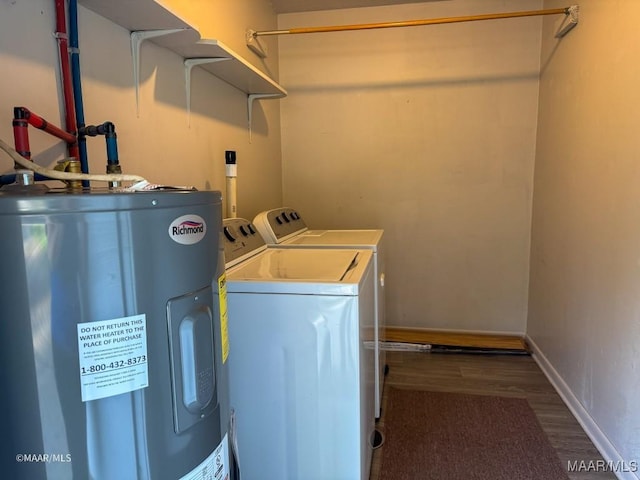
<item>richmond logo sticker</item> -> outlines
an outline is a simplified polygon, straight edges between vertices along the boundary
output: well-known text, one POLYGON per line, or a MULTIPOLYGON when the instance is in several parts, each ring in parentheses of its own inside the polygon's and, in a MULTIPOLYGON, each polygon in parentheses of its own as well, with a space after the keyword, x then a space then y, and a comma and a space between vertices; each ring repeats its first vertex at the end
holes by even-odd
POLYGON ((170 225, 168 231, 170 237, 177 243, 185 245, 191 245, 197 243, 205 237, 206 233, 206 224, 203 218, 197 215, 189 214, 191 215, 185 215, 175 219, 170 225))

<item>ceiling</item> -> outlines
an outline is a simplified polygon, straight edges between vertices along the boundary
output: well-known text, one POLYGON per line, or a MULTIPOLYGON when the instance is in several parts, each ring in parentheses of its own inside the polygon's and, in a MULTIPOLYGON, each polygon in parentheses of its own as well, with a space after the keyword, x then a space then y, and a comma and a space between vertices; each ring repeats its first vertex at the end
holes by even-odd
POLYGON ((271 0, 274 11, 277 14, 286 13, 305 12, 323 10, 344 9, 348 8, 367 7, 404 4, 411 3, 423 3, 427 1, 435 1, 433 0, 271 0))

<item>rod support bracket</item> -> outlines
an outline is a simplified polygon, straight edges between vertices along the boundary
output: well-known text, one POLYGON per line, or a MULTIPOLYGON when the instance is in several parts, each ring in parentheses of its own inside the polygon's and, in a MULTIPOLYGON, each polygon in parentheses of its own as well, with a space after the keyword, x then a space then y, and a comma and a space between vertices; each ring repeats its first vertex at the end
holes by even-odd
POLYGON ((266 46, 260 41, 255 30, 249 29, 246 32, 246 44, 249 49, 261 58, 266 58, 268 54, 266 46))
POLYGON ((555 35, 556 38, 562 38, 578 24, 579 20, 579 6, 578 4, 567 7, 565 16, 557 31, 555 35))

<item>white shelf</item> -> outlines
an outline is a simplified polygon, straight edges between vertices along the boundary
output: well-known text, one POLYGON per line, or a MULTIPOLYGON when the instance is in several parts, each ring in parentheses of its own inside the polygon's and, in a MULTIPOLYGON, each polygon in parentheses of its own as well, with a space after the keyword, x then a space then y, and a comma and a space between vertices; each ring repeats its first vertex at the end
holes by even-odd
POLYGON ((195 58, 225 58, 230 60, 202 64, 201 67, 247 94, 279 94, 283 97, 288 93, 272 79, 220 42, 216 40, 203 39, 195 43, 187 44, 177 42, 172 45, 167 45, 168 48, 177 53, 186 59, 195 58))
POLYGON ((130 31, 165 29, 179 28, 188 29, 193 28, 157 0, 78 0, 79 4, 123 27, 130 31))
MULTIPOLYGON (((146 38, 158 45, 169 49, 186 59, 210 59, 210 61, 198 62, 197 65, 247 94, 249 117, 251 117, 251 107, 253 100, 261 98, 280 98, 287 95, 287 91, 267 75, 219 41, 212 39, 202 39, 198 31, 162 4, 160 0, 78 0, 79 4, 110 20, 132 32, 132 52, 134 59, 134 74, 136 78, 136 92, 138 88, 139 46, 146 38)), ((190 85, 187 85, 187 98, 189 98, 190 85)), ((187 72, 194 65, 186 66, 187 72)))

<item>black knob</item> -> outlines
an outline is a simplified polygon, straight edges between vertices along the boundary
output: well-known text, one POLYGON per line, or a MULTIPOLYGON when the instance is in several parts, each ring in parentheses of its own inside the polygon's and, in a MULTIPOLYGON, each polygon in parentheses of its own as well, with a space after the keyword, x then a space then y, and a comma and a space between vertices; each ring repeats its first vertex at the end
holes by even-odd
POLYGON ((225 236, 229 241, 234 242, 235 242, 235 238, 231 232, 230 228, 226 226, 223 228, 223 232, 225 236))
POLYGON ((248 231, 247 229, 243 224, 239 229, 242 235, 246 237, 247 235, 248 237, 248 231))
POLYGON ((256 233, 255 229, 254 229, 252 224, 248 224, 247 226, 249 231, 252 235, 256 233))
POLYGON ((287 212, 283 212, 281 216, 282 216, 283 220, 288 223, 290 222, 290 221, 286 213, 287 212))

